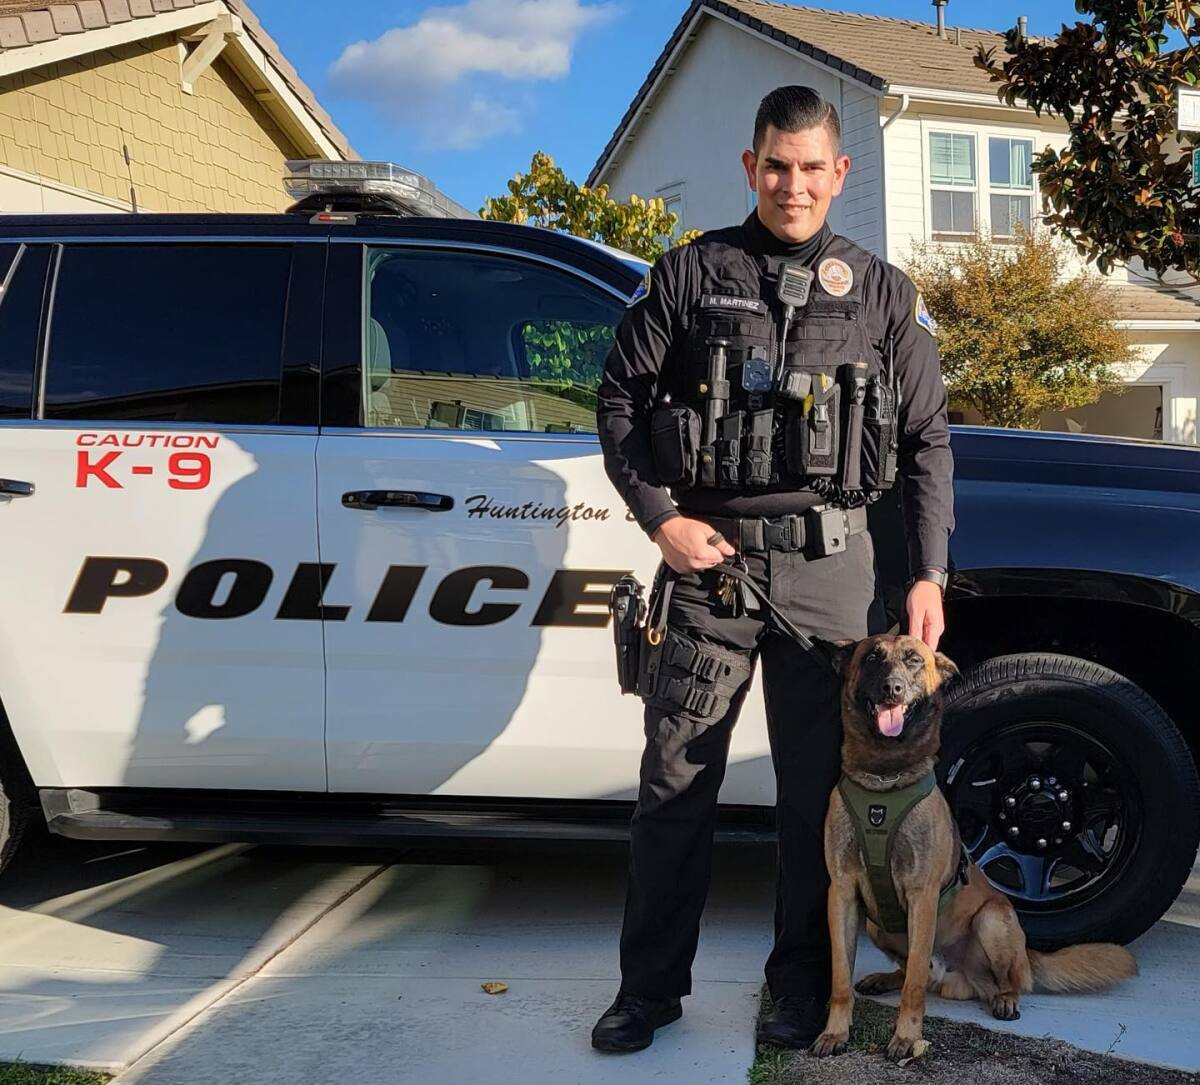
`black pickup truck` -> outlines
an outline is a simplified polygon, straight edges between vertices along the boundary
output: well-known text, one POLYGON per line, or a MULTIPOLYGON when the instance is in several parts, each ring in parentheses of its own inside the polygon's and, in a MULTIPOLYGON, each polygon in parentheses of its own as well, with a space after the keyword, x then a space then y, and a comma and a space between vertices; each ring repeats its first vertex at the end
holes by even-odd
POLYGON ((947 597, 947 633, 942 647, 965 672, 949 703, 940 776, 973 858, 993 881, 1014 899, 1033 945, 1108 939, 1127 942, 1155 922, 1174 901, 1194 864, 1200 839, 1200 791, 1195 764, 1200 746, 1200 544, 1200 449, 1110 438, 963 427, 954 430, 956 528, 950 545, 954 576, 947 597))

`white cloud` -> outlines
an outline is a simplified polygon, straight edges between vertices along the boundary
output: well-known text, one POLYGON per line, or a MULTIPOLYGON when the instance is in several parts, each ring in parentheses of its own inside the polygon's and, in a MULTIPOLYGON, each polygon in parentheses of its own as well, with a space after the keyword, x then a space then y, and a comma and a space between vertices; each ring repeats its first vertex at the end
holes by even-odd
POLYGON ((461 5, 430 7, 412 26, 393 28, 372 41, 359 41, 347 47, 329 71, 335 91, 373 103, 394 120, 421 128, 432 145, 466 149, 519 126, 520 112, 511 102, 498 100, 497 87, 507 83, 561 79, 569 73, 573 48, 584 31, 611 17, 616 11, 610 3, 584 5, 581 0, 469 0, 461 5))

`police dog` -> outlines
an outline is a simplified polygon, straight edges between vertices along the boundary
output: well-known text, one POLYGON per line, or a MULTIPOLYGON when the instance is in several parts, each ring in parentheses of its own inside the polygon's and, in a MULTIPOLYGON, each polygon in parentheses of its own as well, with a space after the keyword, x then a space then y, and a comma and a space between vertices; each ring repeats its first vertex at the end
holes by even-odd
MULTIPOLYGON (((1126 950, 1114 944, 1081 945, 1043 954, 1029 949, 1010 900, 992 886, 972 862, 966 869, 966 883, 939 916, 939 895, 960 870, 961 843, 950 809, 936 786, 902 819, 892 844, 890 867, 896 897, 906 916, 907 932, 890 935, 869 919, 877 913, 856 828, 840 791, 833 790, 824 828, 825 857, 830 877, 828 912, 832 950, 832 994, 826 1028, 811 1047, 815 1056, 837 1055, 846 1049, 854 999, 852 983, 861 899, 868 913, 868 936, 898 965, 894 972, 866 974, 855 987, 863 995, 902 990, 897 1022, 886 1055, 896 1061, 921 1051, 926 989, 951 1000, 982 999, 999 1020, 1018 1018, 1020 994, 1034 990, 1062 992, 1098 990, 1136 974, 1136 963, 1126 950)), ((916 783, 932 769, 939 751, 943 685, 959 673, 953 663, 915 637, 882 635, 835 646, 837 665, 842 675, 843 773, 862 788, 880 792, 916 783)))

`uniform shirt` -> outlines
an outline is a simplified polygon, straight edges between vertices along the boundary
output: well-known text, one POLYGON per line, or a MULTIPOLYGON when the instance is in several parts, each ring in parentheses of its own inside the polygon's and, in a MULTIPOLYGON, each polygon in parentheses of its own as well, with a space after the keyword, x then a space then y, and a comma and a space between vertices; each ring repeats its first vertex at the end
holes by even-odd
MULTIPOLYGON (((948 568, 948 541, 952 528, 952 465, 944 388, 935 339, 915 286, 903 272, 884 261, 872 259, 863 287, 864 318, 870 339, 882 358, 892 336, 900 397, 899 474, 910 569, 948 568)), ((638 523, 650 536, 666 520, 681 513, 670 491, 658 480, 650 447, 650 415, 670 381, 671 367, 685 365, 684 344, 696 296, 681 288, 681 281, 696 279, 682 272, 689 245, 667 251, 653 266, 646 295, 629 306, 618 328, 598 392, 598 428, 607 473, 638 523)), ((756 490, 690 489, 676 494, 684 512, 695 516, 770 517, 802 512, 824 500, 808 490, 786 485, 756 490)), ((763 226, 755 211, 739 228, 743 247, 752 256, 781 256, 813 265, 834 236, 826 224, 812 239, 794 246, 780 241, 763 226)))

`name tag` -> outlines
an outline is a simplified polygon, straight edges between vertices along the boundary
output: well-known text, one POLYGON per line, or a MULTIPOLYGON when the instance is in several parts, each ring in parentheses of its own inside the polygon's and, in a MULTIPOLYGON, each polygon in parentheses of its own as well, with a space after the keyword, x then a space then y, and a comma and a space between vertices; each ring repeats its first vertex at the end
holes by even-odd
POLYGON ((711 310, 731 312, 745 312, 765 315, 768 311, 766 303, 760 299, 729 295, 710 295, 702 295, 700 302, 700 307, 705 310, 711 310))

